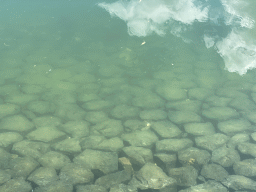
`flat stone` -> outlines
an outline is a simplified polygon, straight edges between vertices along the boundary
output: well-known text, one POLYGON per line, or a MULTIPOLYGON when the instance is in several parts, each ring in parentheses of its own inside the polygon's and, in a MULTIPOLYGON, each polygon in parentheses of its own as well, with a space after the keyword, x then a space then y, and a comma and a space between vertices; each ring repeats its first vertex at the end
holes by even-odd
POLYGON ((70 163, 61 168, 59 175, 60 179, 60 180, 66 183, 70 183, 74 185, 79 184, 83 184, 92 182, 94 178, 94 175, 89 168, 86 168, 86 166, 83 166, 78 164, 72 163, 70 163))
POLYGON ((203 110, 201 114, 207 118, 215 120, 222 121, 227 120, 233 118, 231 119, 237 118, 239 117, 239 113, 234 109, 227 107, 211 107, 211 108, 203 110))
POLYGON ((211 124, 213 123, 207 122, 205 123, 189 123, 184 125, 184 128, 186 132, 195 136, 211 135, 215 134, 215 130, 213 125, 211 124))
POLYGON ((149 147, 149 148, 153 146, 155 142, 159 141, 158 140, 158 137, 151 131, 145 130, 147 131, 136 131, 131 133, 123 134, 121 137, 124 141, 128 142, 130 145, 140 147, 149 147))
POLYGON ((97 124, 95 126, 91 127, 91 132, 95 133, 95 134, 99 133, 106 137, 115 137, 119 135, 123 132, 123 128, 122 123, 120 120, 109 119, 105 121, 97 124))
POLYGON ((23 140, 19 142, 14 144, 12 148, 12 149, 14 152, 19 154, 23 156, 28 156, 37 159, 39 158, 46 153, 50 151, 50 145, 42 142, 36 142, 25 140, 23 140))
POLYGON ((68 156, 65 155, 61 153, 54 151, 50 151, 46 153, 39 158, 38 161, 42 166, 47 167, 51 167, 57 170, 61 169, 64 166, 70 163, 71 161, 68 156))
POLYGON ((34 128, 34 124, 25 117, 20 115, 12 115, 14 116, 10 116, 3 118, 0 124, 0 130, 2 129, 12 131, 23 132, 28 131, 34 128))
POLYGON ((189 111, 196 112, 196 113, 200 111, 201 105, 202 103, 200 101, 196 100, 193 100, 187 99, 185 100, 173 102, 169 102, 166 104, 166 108, 172 110, 189 111))
POLYGON ((0 187, 0 191, 3 192, 30 192, 32 189, 32 187, 30 183, 25 181, 25 179, 23 178, 14 178, 16 179, 12 179, 8 181, 1 186, 0 187))
POLYGON ((256 160, 254 159, 248 159, 234 163, 233 168, 235 172, 237 175, 241 175, 249 177, 255 177, 256 175, 256 160))
POLYGON ((256 158, 256 144, 250 143, 242 143, 238 145, 238 149, 241 153, 245 154, 250 155, 256 158))
POLYGON ((228 192, 227 188, 225 187, 221 184, 213 180, 210 180, 206 182, 205 183, 193 186, 187 189, 181 190, 178 192, 204 192, 208 191, 215 192, 228 192))
MULTIPOLYGON (((176 188, 176 180, 166 175, 161 168, 156 165, 152 163, 147 163, 139 170, 136 176, 136 180, 138 181, 134 181, 134 185, 143 190, 146 189, 169 189, 169 191, 172 191, 174 187, 175 190, 176 188)), ((130 184, 133 185, 132 181, 130 184)))
POLYGON ((179 151, 178 152, 178 158, 179 162, 185 166, 188 165, 198 164, 199 165, 204 165, 208 163, 210 161, 211 157, 210 153, 208 151, 199 149, 194 147, 192 147, 179 151))
POLYGON ((251 190, 255 191, 256 189, 256 182, 253 180, 243 176, 237 175, 229 175, 226 179, 226 180, 222 182, 222 184, 229 188, 236 190, 251 190))
POLYGON ((164 111, 159 109, 155 109, 153 110, 145 110, 140 112, 139 115, 141 119, 146 120, 162 120, 167 118, 167 113, 164 111))
POLYGON ((227 171, 221 166, 216 164, 207 164, 203 166, 201 171, 201 175, 208 179, 212 179, 218 181, 222 181, 226 179, 229 175, 227 171))
POLYGON ((71 153, 77 153, 81 152, 81 148, 79 139, 73 138, 68 138, 66 139, 61 141, 54 144, 53 147, 56 151, 59 151, 71 153))
POLYGON ((181 135, 182 131, 174 124, 169 121, 155 121, 157 122, 153 122, 151 127, 152 127, 153 130, 159 135, 163 138, 168 138, 179 137, 177 136, 181 135))
POLYGON ((223 121, 218 123, 218 129, 222 132, 229 135, 231 134, 240 133, 238 132, 243 132, 247 131, 252 130, 252 126, 250 122, 244 119, 233 119, 231 120, 223 121))
POLYGON ((224 167, 228 167, 233 166, 234 163, 240 161, 240 156, 237 150, 230 148, 228 148, 225 146, 218 148, 214 150, 213 149, 212 155, 212 159, 211 157, 212 162, 218 163, 224 167))
POLYGON ((112 152, 106 152, 94 150, 87 149, 73 159, 73 162, 79 164, 80 164, 83 166, 87 166, 91 169, 96 169, 101 171, 105 174, 106 174, 117 171, 118 169, 118 157, 116 153, 112 152))
POLYGON ((176 179, 177 183, 177 185, 182 186, 186 186, 188 187, 193 186, 197 184, 198 171, 192 166, 187 166, 183 167, 177 168, 172 168, 168 170, 168 175, 173 178, 176 179))
POLYGON ((41 141, 45 142, 49 142, 62 137, 66 135, 64 132, 58 130, 57 128, 53 127, 41 127, 33 131, 26 135, 29 140, 41 141))
POLYGON ((153 160, 153 154, 151 150, 146 148, 140 147, 128 146, 130 147, 125 147, 122 149, 125 154, 127 155, 131 162, 133 164, 137 165, 142 166, 146 163, 151 162, 152 164, 153 160))
POLYGON ((4 118, 3 117, 16 114, 20 112, 20 107, 18 105, 10 104, 6 103, 8 104, 0 104, 0 118, 4 118))
POLYGON ((122 183, 126 183, 131 180, 131 174, 124 170, 122 171, 117 171, 119 172, 109 174, 101 177, 96 180, 95 183, 97 185, 103 186, 103 187, 108 189, 113 186, 115 186, 122 183))
POLYGON ((4 133, 0 133, 0 147, 7 147, 12 144, 20 141, 23 140, 23 136, 18 133, 14 132, 2 132, 4 133))
POLYGON ((124 105, 119 105, 115 107, 111 110, 111 115, 115 118, 120 119, 129 118, 136 117, 139 113, 139 108, 132 106, 125 105, 123 104, 124 105))
POLYGON ((213 135, 209 135, 198 137, 195 138, 196 145, 199 147, 212 151, 224 145, 228 142, 229 138, 225 135, 223 134, 217 133, 213 135))
POLYGON ((177 152, 179 151, 193 146, 193 141, 189 139, 163 139, 165 140, 161 140, 157 142, 156 143, 156 151, 159 152, 177 152))
POLYGON ((71 135, 72 135, 73 138, 80 138, 84 137, 89 136, 90 132, 89 127, 90 124, 88 122, 81 120, 79 121, 69 121, 60 127, 60 130, 62 130, 67 133, 71 135))
POLYGON ((168 117, 173 123, 180 124, 190 123, 197 122, 201 122, 202 120, 202 118, 197 114, 193 112, 185 111, 169 111, 168 116, 168 117))
POLYGON ((237 134, 232 137, 231 138, 228 143, 228 147, 231 148, 236 148, 238 144, 239 145, 241 143, 249 142, 250 140, 250 138, 248 134, 247 134, 239 133, 241 134, 237 134))
POLYGON ((54 168, 44 167, 40 167, 37 169, 32 173, 30 175, 27 179, 35 183, 40 186, 42 185, 43 186, 48 184, 54 181, 60 180, 59 179, 59 177, 58 177, 56 172, 54 168))

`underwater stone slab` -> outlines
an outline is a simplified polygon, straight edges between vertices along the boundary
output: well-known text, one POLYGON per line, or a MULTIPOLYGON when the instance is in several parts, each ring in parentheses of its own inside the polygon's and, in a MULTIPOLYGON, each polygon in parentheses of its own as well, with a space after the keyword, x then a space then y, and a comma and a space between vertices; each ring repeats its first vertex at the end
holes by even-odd
POLYGON ((3 148, 0 148, 0 158, 1 156, 0 161, 0 169, 6 170, 5 169, 9 168, 9 162, 13 157, 10 153, 6 152, 3 148))
POLYGON ((256 141, 256 132, 255 132, 251 134, 251 138, 255 141, 256 141))
POLYGON ((248 155, 250 155, 256 158, 256 144, 250 143, 242 143, 238 145, 238 150, 242 153, 248 155))
POLYGON ((129 120, 128 120, 124 122, 125 129, 129 131, 127 132, 132 132, 136 130, 140 130, 146 127, 147 127, 147 122, 139 120, 133 119, 129 120))
POLYGON ((228 143, 228 147, 231 148, 237 148, 235 147, 241 143, 249 142, 250 138, 248 134, 238 133, 240 134, 237 134, 230 138, 229 142, 228 143))
POLYGON ((174 123, 178 124, 182 124, 196 122, 201 122, 202 120, 202 118, 197 114, 193 112, 185 111, 169 111, 168 114, 168 118, 174 123))
POLYGON ((96 185, 77 185, 76 188, 76 192, 107 192, 108 190, 102 186, 96 185))
POLYGON ((56 143, 56 144, 53 145, 53 148, 58 151, 66 152, 71 153, 77 153, 82 151, 81 148, 79 139, 75 138, 68 138, 66 139, 61 141, 56 143))
POLYGON ((40 116, 42 117, 37 117, 34 119, 33 120, 34 123, 37 128, 42 127, 56 127, 62 124, 62 120, 60 118, 53 116, 40 116))
POLYGON ((89 183, 93 181, 94 177, 94 175, 91 171, 91 170, 85 167, 78 164, 70 163, 61 168, 59 176, 61 181, 65 182, 66 183, 71 183, 72 185, 89 183))
POLYGON ((18 104, 19 105, 24 105, 30 102, 31 101, 37 100, 39 96, 38 95, 30 94, 14 94, 16 95, 11 95, 7 96, 7 98, 5 100, 6 103, 18 104))
POLYGON ((123 132, 123 129, 122 122, 119 120, 110 119, 103 122, 99 123, 94 126, 91 127, 91 132, 96 134, 97 135, 101 134, 106 137, 115 137, 119 135, 123 132))
POLYGON ((204 115, 205 117, 210 119, 222 121, 227 120, 233 118, 237 118, 239 117, 239 113, 234 109, 227 107, 211 107, 211 108, 203 110, 202 113, 203 117, 204 115))
POLYGON ((241 118, 242 119, 235 119, 224 121, 218 123, 218 129, 222 132, 228 134, 228 135, 240 132, 245 132, 249 130, 252 130, 252 126, 250 122, 246 120, 241 118))
POLYGON ((120 119, 126 118, 130 118, 138 116, 139 112, 139 108, 132 106, 126 105, 122 104, 124 105, 118 105, 114 107, 111 111, 111 115, 115 118, 120 119))
POLYGON ((244 99, 238 98, 234 98, 229 104, 229 106, 235 108, 237 110, 243 111, 244 112, 249 111, 247 112, 254 111, 256 108, 256 106, 253 101, 252 101, 248 98, 242 98, 244 99))
POLYGON ((122 139, 130 144, 130 145, 140 147, 147 147, 149 148, 153 146, 155 142, 159 141, 158 140, 158 137, 151 131, 145 130, 147 131, 136 131, 131 133, 127 133, 122 135, 121 136, 122 139))
POLYGON ((34 128, 34 124, 25 117, 20 115, 13 115, 15 116, 11 116, 3 118, 1 123, 0 124, 0 130, 2 129, 12 131, 16 131, 21 132, 28 131, 34 128))
POLYGON ((128 146, 130 147, 125 147, 122 149, 123 151, 128 157, 132 164, 138 165, 141 166, 145 164, 146 163, 151 162, 152 164, 153 160, 153 154, 151 150, 146 148, 140 147, 128 146))
POLYGON ((201 175, 206 178, 208 179, 212 179, 218 181, 224 181, 229 175, 229 174, 222 166, 215 164, 207 164, 203 166, 201 170, 201 175))
POLYGON ((9 167, 11 171, 12 178, 24 177, 24 178, 28 177, 30 173, 36 169, 39 165, 39 163, 37 161, 30 157, 16 157, 18 158, 11 159, 9 163, 9 167))
POLYGON ((188 111, 197 112, 195 113, 199 112, 202 104, 201 101, 187 99, 185 100, 174 102, 169 102, 166 104, 166 108, 172 110, 188 111))
POLYGON ((229 188, 236 190, 254 190, 255 192, 256 188, 256 182, 253 180, 243 176, 237 175, 229 175, 226 179, 226 180, 222 182, 222 184, 229 188))
POLYGON ((156 165, 152 163, 147 163, 139 170, 135 177, 129 184, 129 185, 136 186, 142 190, 149 189, 154 189, 165 190, 171 192, 176 191, 177 185, 176 180, 173 178, 169 177, 165 174, 161 168, 156 165))
POLYGON ((156 162, 160 162, 161 165, 164 164, 163 169, 166 170, 164 169, 174 168, 176 167, 177 159, 177 158, 176 154, 172 154, 160 153, 156 153, 155 155, 154 153, 154 158, 156 158, 156 162))
POLYGON ((90 101, 83 104, 82 107, 83 108, 87 110, 102 110, 108 108, 110 108, 112 106, 111 102, 103 100, 92 100, 94 101, 90 101))
POLYGON ((213 123, 207 122, 205 123, 189 123, 184 125, 184 128, 186 132, 195 136, 211 135, 215 134, 215 130, 213 125, 211 124, 213 123))
POLYGON ((54 181, 60 180, 59 179, 59 177, 58 177, 56 172, 54 168, 44 167, 39 167, 39 168, 35 170, 35 171, 31 173, 29 177, 27 178, 28 180, 33 182, 40 186, 42 185, 46 185, 54 181))
POLYGON ((188 187, 193 186, 197 184, 198 171, 192 166, 188 166, 177 168, 172 168, 168 170, 168 175, 173 178, 176 179, 178 187, 179 186, 186 186, 188 187))
POLYGON ((82 148, 83 149, 96 149, 96 148, 100 143, 106 139, 104 136, 96 135, 92 135, 88 137, 86 137, 81 139, 80 145, 82 148))
POLYGON ((51 167, 57 170, 61 169, 64 166, 71 162, 71 161, 68 156, 65 155, 61 153, 54 151, 49 151, 43 155, 37 160, 42 166, 47 167, 51 167))
POLYGON ((185 89, 177 88, 172 87, 168 85, 164 85, 162 86, 157 88, 156 91, 160 96, 169 101, 174 101, 187 99, 187 91, 185 89))
POLYGON ((159 152, 177 152, 183 149, 185 149, 193 146, 193 141, 189 139, 165 139, 156 142, 156 151, 159 152))
POLYGON ((90 131, 89 128, 89 123, 85 121, 81 120, 79 121, 69 121, 60 127, 60 129, 69 134, 71 134, 73 138, 81 138, 87 136, 89 136, 90 131))
POLYGON ((12 144, 20 141, 23 140, 22 134, 21 136, 19 133, 13 132, 2 132, 4 133, 0 133, 0 147, 7 147, 12 144))
POLYGON ((113 152, 106 152, 94 150, 87 149, 73 159, 73 162, 79 164, 80 164, 83 166, 87 166, 91 169, 97 169, 101 171, 105 174, 106 174, 117 171, 118 169, 118 158, 117 153, 113 152))
POLYGON ((58 180, 59 181, 54 181, 47 185, 43 186, 41 186, 35 189, 34 192, 44 192, 48 191, 55 192, 73 192, 73 185, 69 183, 66 183, 62 181, 58 180))
POLYGON ((13 115, 16 114, 20 112, 20 107, 18 105, 10 104, 6 103, 8 104, 0 104, 0 118, 2 118, 9 115, 13 115))
POLYGON ((56 111, 55 111, 54 115, 61 118, 61 119, 70 120, 80 120, 84 119, 86 112, 81 108, 78 105, 74 104, 59 104, 57 107, 56 111))
POLYGON ((0 191, 3 192, 30 192, 32 190, 32 186, 31 185, 28 181, 27 183, 24 178, 15 178, 17 179, 12 179, 8 181, 1 186, 0 187, 0 191))
POLYGON ((207 164, 210 160, 211 159, 211 155, 208 151, 199 149, 194 147, 192 147, 179 151, 178 152, 178 158, 180 163, 185 166, 188 165, 198 164, 199 165, 203 165, 207 164))
POLYGON ((118 137, 114 137, 109 139, 104 140, 93 148, 96 149, 100 149, 98 150, 108 151, 115 152, 119 151, 124 147, 123 140, 122 140, 118 137))
POLYGON ((4 182, 5 183, 11 179, 11 175, 10 170, 1 170, 0 168, 0 184, 1 186, 4 182))
POLYGON ((105 112, 101 111, 94 111, 92 112, 87 112, 85 116, 85 120, 93 124, 101 123, 102 122, 108 120, 108 116, 105 112))
POLYGON ((193 89, 189 89, 188 94, 189 98, 192 99, 201 100, 201 101, 205 99, 210 95, 214 95, 212 94, 214 93, 212 89, 202 88, 191 88, 193 89))
POLYGON ((144 109, 149 109, 160 108, 164 107, 164 100, 160 97, 155 94, 151 93, 152 94, 148 94, 143 96, 138 96, 132 99, 132 105, 138 107, 140 107, 144 109))
POLYGON ((165 111, 158 109, 154 109, 156 110, 146 110, 142 111, 139 113, 139 117, 144 120, 162 120, 167 118, 167 113, 165 111))
POLYGON ((250 111, 252 112, 248 112, 244 114, 244 117, 250 121, 250 122, 255 123, 256 123, 256 111, 250 111))
POLYGON ((181 190, 178 192, 204 192, 208 191, 215 192, 228 192, 227 188, 225 187, 221 184, 215 181, 211 180, 210 180, 206 182, 205 183, 193 186, 187 189, 181 190))
POLYGON ((30 132, 26 137, 30 140, 41 141, 45 142, 49 142, 62 137, 66 135, 64 132, 58 130, 57 128, 53 127, 39 127, 34 131, 30 132))
POLYGON ((34 142, 32 141, 24 140, 14 144, 12 148, 12 150, 20 155, 25 156, 29 156, 33 158, 37 159, 43 155, 44 154, 50 151, 50 145, 42 142, 34 142))
POLYGON ((234 163, 233 168, 233 169, 237 175, 241 175, 249 177, 255 177, 256 175, 256 160, 254 159, 248 159, 234 163))
POLYGON ((47 101, 31 101, 33 102, 29 102, 27 106, 27 109, 33 112, 41 115, 49 113, 53 113, 54 112, 56 108, 55 104, 51 103, 47 101))
POLYGON ((153 122, 151 126, 152 128, 160 137, 165 138, 171 138, 176 137, 180 135, 181 135, 182 131, 174 124, 169 121, 155 121, 157 122, 153 122))
POLYGON ((131 180, 131 174, 124 170, 122 171, 117 171, 119 172, 109 174, 101 177, 96 180, 95 183, 97 185, 103 186, 103 187, 108 189, 113 186, 123 183, 126 183, 131 180))
POLYGON ((196 146, 212 151, 224 145, 228 142, 229 138, 225 135, 223 134, 217 133, 213 135, 209 135, 198 137, 196 137, 195 140, 196 146))
POLYGON ((213 107, 227 107, 228 105, 232 100, 232 98, 223 97, 219 97, 214 95, 215 96, 212 96, 208 98, 207 97, 205 101, 208 102, 206 103, 213 107))
POLYGON ((218 163, 224 167, 228 167, 232 166, 235 162, 240 161, 240 156, 237 150, 230 148, 226 148, 228 147, 224 146, 217 149, 213 150, 212 155, 212 159, 211 157, 212 162, 218 163))

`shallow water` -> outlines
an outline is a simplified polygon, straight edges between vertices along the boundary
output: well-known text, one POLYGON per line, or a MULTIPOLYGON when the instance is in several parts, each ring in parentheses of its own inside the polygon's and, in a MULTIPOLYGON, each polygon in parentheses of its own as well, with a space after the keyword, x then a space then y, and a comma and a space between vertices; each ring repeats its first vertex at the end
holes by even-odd
MULTIPOLYGON (((244 142, 255 144, 256 138, 252 136, 255 132, 256 86, 255 69, 249 70, 242 76, 235 72, 229 72, 233 64, 226 61, 244 64, 244 58, 235 53, 229 54, 233 58, 222 58, 215 47, 206 48, 204 40, 201 38, 207 28, 209 33, 215 33, 214 29, 207 24, 194 23, 195 30, 185 32, 179 37, 173 33, 166 33, 163 37, 153 33, 147 36, 130 36, 127 31, 126 23, 117 17, 111 17, 107 11, 97 6, 95 2, 69 1, 40 2, 28 1, 21 3, 17 1, 2 1, 0 23, 0 109, 0 138, 5 138, 4 134, 11 132, 19 134, 0 142, 0 148, 13 155, 11 159, 20 157, 31 156, 12 147, 16 144, 24 141, 33 142, 43 142, 51 146, 45 152, 58 151, 68 156, 72 163, 85 149, 116 152, 119 158, 124 156, 123 147, 134 146, 150 149, 154 155, 162 153, 175 155, 179 152, 191 146, 206 150, 212 155, 212 149, 205 148, 196 143, 196 137, 221 133, 227 136, 228 140, 222 144, 235 149, 240 156, 241 160, 256 158, 251 154, 245 154, 237 148, 238 144, 230 138, 238 134, 243 134, 250 139, 244 142), (176 150, 170 149, 160 149, 155 145, 166 139, 189 139, 193 144, 176 150), (127 138, 129 133, 148 131, 156 136, 156 140, 149 144, 132 142, 127 138), (156 124, 162 121, 171 122, 179 130, 177 134, 165 136, 166 133, 158 132, 156 124), (87 146, 85 141, 94 136, 98 136, 107 141, 114 138, 118 145, 116 149, 112 144, 101 146, 87 146), (213 127, 197 130, 198 126, 192 123, 210 123, 213 127), (83 122, 85 127, 80 129, 74 126, 73 122, 83 122), (60 143, 68 139, 74 139, 72 145, 60 143), (120 126, 120 129, 112 129, 120 126), (55 131, 47 133, 51 129, 55 131), (58 120, 48 120, 54 118, 58 120)), ((228 36, 231 27, 224 27, 217 32, 221 36, 228 36)), ((230 174, 234 174, 232 165, 226 166, 217 161, 211 160, 217 164, 221 164, 230 174)), ((28 180, 29 175, 24 174, 25 179, 35 190, 39 185, 34 181, 28 180)), ((192 158, 187 164, 194 165, 199 172, 201 168, 192 158)), ((154 157, 153 163, 157 163, 164 170, 164 162, 159 163, 154 157)), ((0 164, 2 170, 10 169, 9 165, 0 164)), ((134 165, 135 172, 141 169, 142 164, 134 165)), ((178 190, 189 188, 189 184, 185 186, 180 184, 178 190)), ((45 153, 41 152, 37 157, 32 157, 37 161, 45 153)), ((94 173, 96 178, 88 183, 92 184, 101 174, 94 173)), ((18 176, 11 173, 12 179, 18 176)), ((181 163, 177 163, 177 167, 182 167, 181 163)), ((0 186, 6 186, 4 181, 0 186)), ((198 180, 196 184, 204 183, 198 180)), ((249 53, 254 57, 254 52, 249 53)), ((250 57, 248 61, 253 62, 250 57)))

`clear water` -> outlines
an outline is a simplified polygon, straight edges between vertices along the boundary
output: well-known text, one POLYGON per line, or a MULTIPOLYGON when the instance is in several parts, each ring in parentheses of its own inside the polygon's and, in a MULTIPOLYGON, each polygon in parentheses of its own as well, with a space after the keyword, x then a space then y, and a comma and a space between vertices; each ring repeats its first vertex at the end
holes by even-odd
MULTIPOLYGON (((231 5, 233 1, 229 1, 228 8, 223 5, 226 1, 199 1, 194 4, 203 6, 194 16, 180 17, 183 13, 176 10, 170 15, 151 15, 150 26, 143 27, 148 14, 153 12, 156 1, 148 1, 143 8, 139 7, 134 15, 119 15, 116 8, 111 7, 115 1, 97 6, 101 2, 76 0, 48 1, 14 1, 1 0, 0 5, 0 97, 2 104, 12 103, 22 108, 20 114, 26 116, 32 122, 34 118, 46 115, 58 116, 65 123, 70 120, 80 120, 85 117, 68 117, 59 112, 52 112, 41 114, 35 112, 34 114, 27 113, 31 95, 35 96, 37 101, 48 101, 54 104, 57 108, 63 104, 77 104, 85 113, 91 110, 83 109, 84 100, 80 98, 85 94, 94 95, 93 101, 99 99, 111 102, 111 107, 99 110, 104 112, 112 119, 111 110, 116 106, 122 104, 133 105, 133 98, 142 94, 155 94, 158 87, 168 84, 172 87, 186 90, 189 94, 190 89, 203 88, 212 91, 212 96, 239 98, 235 93, 244 93, 252 103, 256 100, 253 96, 256 91, 256 80, 255 76, 256 60, 255 27, 253 26, 255 17, 255 2, 251 0, 246 0, 247 6, 231 5), (231 94, 218 95, 220 90, 230 90, 231 94), (203 15, 199 16, 208 6, 208 16, 203 15), (10 99, 22 96, 28 100, 10 99), (141 11, 145 12, 140 15, 141 11)), ((126 1, 119 4, 125 10, 136 8, 138 1, 130 2, 126 1)), ((170 0, 159 3, 168 9, 174 2, 170 0)), ((203 108, 210 104, 200 99, 202 106, 198 114, 201 115, 203 108)), ((247 110, 240 107, 233 107, 239 112, 241 117, 247 110)), ((160 108, 167 112, 169 111, 164 106, 160 108)), ((194 99, 188 94, 186 99, 194 99)), ((137 115, 134 119, 142 120, 137 115)), ((21 133, 25 138, 27 133, 21 133)), ((139 110, 149 109, 141 107, 139 110)), ((125 122, 129 118, 120 120, 125 122)), ((9 130, 1 130, 2 133, 9 130)))

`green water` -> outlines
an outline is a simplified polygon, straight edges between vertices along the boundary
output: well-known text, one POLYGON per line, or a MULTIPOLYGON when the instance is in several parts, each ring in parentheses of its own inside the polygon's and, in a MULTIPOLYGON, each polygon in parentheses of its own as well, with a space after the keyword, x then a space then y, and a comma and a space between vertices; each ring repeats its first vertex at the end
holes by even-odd
MULTIPOLYGON (((65 131, 65 137, 75 138, 80 142, 91 135, 103 135, 108 139, 115 137, 138 130, 150 129, 152 124, 160 119, 143 119, 139 114, 143 111, 159 109, 167 113, 173 111, 194 112, 201 117, 200 122, 211 122, 216 132, 221 132, 216 126, 223 120, 207 117, 201 113, 213 107, 228 107, 234 109, 239 115, 229 119, 235 120, 241 118, 248 119, 254 127, 255 118, 246 116, 255 112, 256 70, 249 70, 244 76, 226 71, 224 61, 214 48, 207 49, 204 43, 197 38, 200 33, 200 29, 189 36, 196 41, 188 44, 181 38, 168 34, 162 37, 154 34, 146 37, 128 36, 126 23, 115 17, 111 17, 108 12, 96 6, 94 2, 72 1, 37 2, 27 1, 22 3, 14 1, 1 1, 0 6, 0 103, 6 108, 5 104, 11 104, 20 109, 13 113, 6 109, 1 112, 1 122, 13 115, 21 115, 34 124, 31 129, 22 130, 9 128, 0 123, 0 133, 18 132, 26 141, 30 132, 42 126, 36 124, 35 119, 46 116, 57 117, 61 123, 57 127, 70 121, 88 121, 90 132, 83 137, 75 134, 74 131, 65 131), (91 112, 104 113, 104 118, 119 120, 124 127, 122 131, 108 135, 98 131, 93 130, 93 126, 101 122, 100 118, 94 121, 87 115, 91 112), (125 114, 119 116, 113 112, 115 108, 122 105, 134 107, 136 111, 118 111, 125 114), (125 127, 126 120, 138 120, 146 125, 138 128, 125 127), (185 102, 197 102, 196 107, 180 103, 185 102), (31 103, 42 101, 48 102, 34 107, 31 103), (174 94, 163 93, 166 90, 173 90, 174 94), (177 103, 177 107, 173 107, 177 103)), ((174 122, 183 133, 177 138, 188 138, 194 141, 196 136, 184 130, 184 122, 174 122)), ((15 142, 0 147, 13 155, 12 147, 15 142)), ((62 138, 58 140, 40 140, 53 146, 55 142, 59 142, 62 138)), ((69 151, 71 159, 82 151, 69 151)), ((256 130, 254 128, 241 133, 250 134, 256 130)), ((161 119, 159 120, 169 120, 166 116, 161 119)), ((231 138, 235 133, 228 133, 231 138)), ((164 138, 157 134, 160 140, 164 138)), ((120 148, 116 151, 120 155, 120 148)), ((109 151, 105 147, 104 151, 109 151)))

